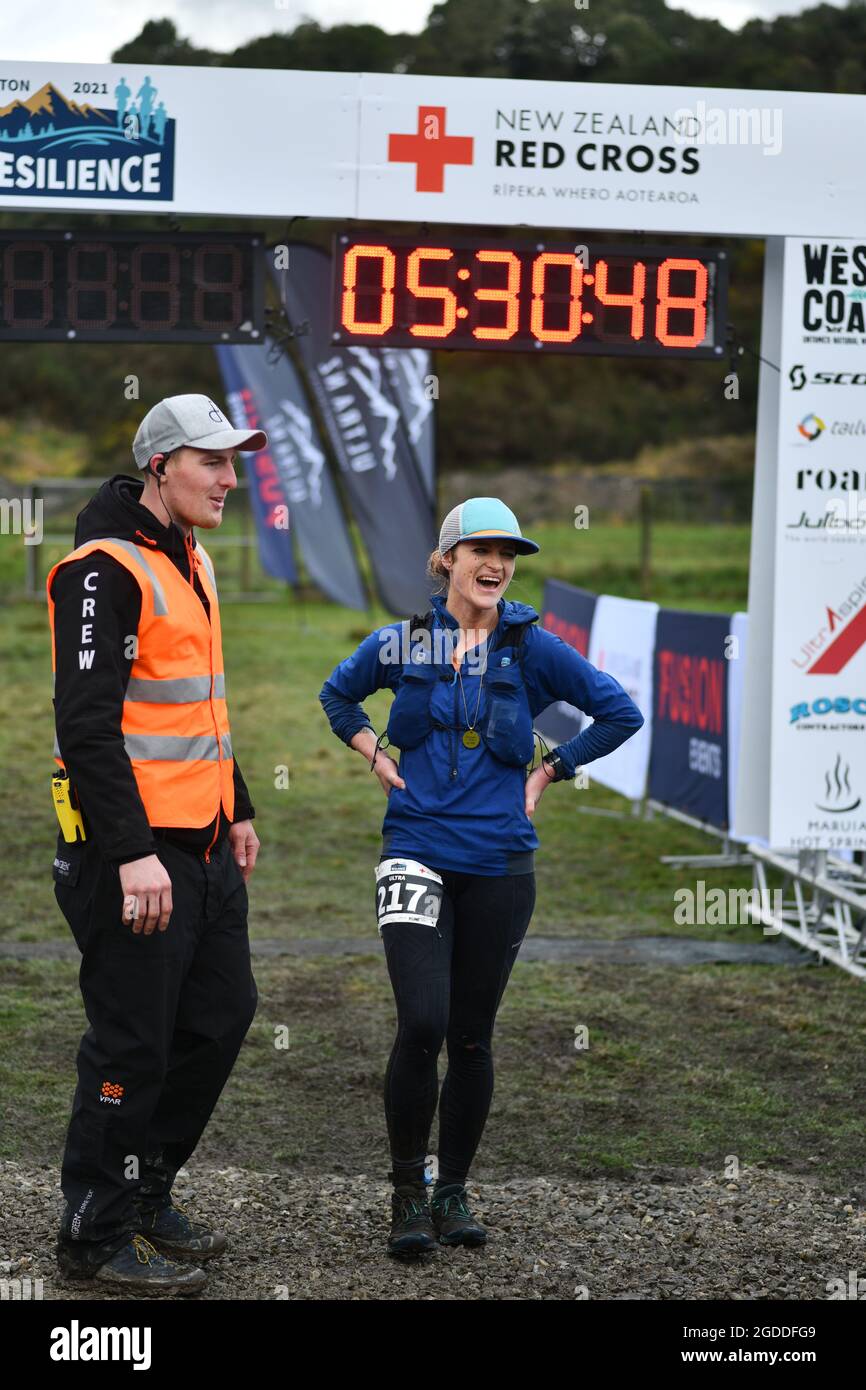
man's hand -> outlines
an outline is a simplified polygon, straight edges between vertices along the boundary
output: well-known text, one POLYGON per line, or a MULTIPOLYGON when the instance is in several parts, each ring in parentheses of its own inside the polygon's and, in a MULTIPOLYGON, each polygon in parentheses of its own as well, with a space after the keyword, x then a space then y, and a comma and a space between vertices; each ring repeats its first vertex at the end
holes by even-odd
POLYGON ((244 882, 248 880, 255 866, 260 844, 251 820, 245 820, 231 825, 228 833, 232 851, 236 862, 242 871, 244 882))
POLYGON ((525 786, 525 814, 531 818, 546 787, 552 781, 552 777, 545 769, 544 765, 540 764, 528 777, 525 786))
POLYGON ((153 854, 119 866, 119 877, 124 896, 124 903, 122 919, 125 925, 131 922, 133 933, 151 935, 156 927, 163 932, 167 929, 172 909, 172 889, 170 876, 157 855, 153 854), (128 903, 126 899, 134 899, 134 903, 128 903))

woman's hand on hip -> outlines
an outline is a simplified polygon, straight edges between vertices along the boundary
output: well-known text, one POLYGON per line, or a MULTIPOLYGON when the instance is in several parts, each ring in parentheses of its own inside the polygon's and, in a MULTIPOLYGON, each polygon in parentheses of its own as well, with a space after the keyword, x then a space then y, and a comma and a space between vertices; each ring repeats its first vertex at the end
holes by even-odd
POLYGON ((531 818, 546 788, 553 779, 541 764, 528 777, 525 784, 525 814, 531 818))
POLYGON ((405 790, 406 785, 405 780, 400 776, 398 764, 389 756, 380 750, 376 759, 374 770, 387 797, 393 787, 398 787, 405 790))

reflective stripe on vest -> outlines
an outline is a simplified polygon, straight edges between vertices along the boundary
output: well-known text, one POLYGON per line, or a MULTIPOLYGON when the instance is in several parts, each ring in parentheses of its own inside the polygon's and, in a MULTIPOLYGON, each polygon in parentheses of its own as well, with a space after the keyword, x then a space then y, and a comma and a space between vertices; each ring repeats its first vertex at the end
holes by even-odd
MULTIPOLYGON (((189 737, 166 735, 127 735, 123 736, 126 752, 131 759, 154 761, 218 761, 220 756, 215 736, 204 735, 189 737)), ((233 757, 230 734, 222 734, 220 744, 223 759, 233 757)))
MULTIPOLYGON (((138 546, 128 540, 117 538, 104 538, 109 542, 122 548, 129 556, 144 572, 153 590, 153 610, 155 616, 165 616, 168 612, 168 607, 163 589, 152 568, 146 556, 138 546)), ((74 550, 67 559, 74 559, 77 554, 74 550)))
POLYGON ((150 703, 185 703, 206 699, 212 694, 216 698, 225 698, 225 674, 216 674, 213 678, 213 690, 211 690, 211 679, 209 675, 175 678, 153 679, 130 677, 124 698, 128 701, 150 703))
MULTIPOLYGON (((142 594, 136 647, 124 696, 121 726, 125 746, 150 825, 202 828, 213 820, 222 802, 230 820, 234 813, 233 755, 226 703, 218 599, 211 560, 200 544, 190 554, 208 603, 204 605, 194 587, 163 551, 147 552, 129 540, 109 537, 86 542, 61 560, 48 576, 49 611, 53 637, 54 604, 50 589, 58 567, 101 551, 132 574, 142 594)), ((55 735, 54 756, 61 762, 63 756, 55 735)), ((85 593, 98 601, 98 585, 85 593)), ((81 667, 82 681, 89 667, 81 667)))

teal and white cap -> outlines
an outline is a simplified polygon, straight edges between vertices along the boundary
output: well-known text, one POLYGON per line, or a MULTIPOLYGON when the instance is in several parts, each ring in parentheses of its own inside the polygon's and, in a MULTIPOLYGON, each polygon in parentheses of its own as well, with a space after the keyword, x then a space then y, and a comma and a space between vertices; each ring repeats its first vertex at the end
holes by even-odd
POLYGON ((243 452, 257 452, 267 446, 267 435, 261 430, 237 430, 211 398, 198 394, 185 394, 165 398, 152 407, 141 422, 133 442, 133 454, 138 469, 146 469, 155 453, 167 453, 176 448, 186 445, 206 450, 233 449, 243 452))
POLYGON ((439 551, 443 555, 460 541, 474 539, 512 539, 519 554, 535 554, 541 549, 538 544, 522 535, 516 516, 499 498, 479 497, 466 500, 450 511, 443 522, 439 539, 439 551))

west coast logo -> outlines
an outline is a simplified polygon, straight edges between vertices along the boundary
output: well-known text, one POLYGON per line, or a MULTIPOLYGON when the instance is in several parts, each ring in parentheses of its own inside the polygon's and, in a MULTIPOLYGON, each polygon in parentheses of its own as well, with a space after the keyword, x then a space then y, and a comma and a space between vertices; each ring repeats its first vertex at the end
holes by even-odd
POLYGON ((862 292, 866 286, 866 243, 850 247, 844 243, 803 243, 803 269, 806 288, 802 301, 802 326, 805 331, 803 341, 840 341, 858 344, 866 333, 866 307, 862 299, 862 292))
MULTIPOLYGON (((117 106, 104 106, 70 99, 49 82, 31 96, 0 107, 0 195, 28 197, 65 197, 152 201, 165 201, 173 199, 175 124, 148 75, 135 92, 123 76, 112 91, 117 106)), ((109 83, 92 83, 100 95, 109 96, 109 83)))

